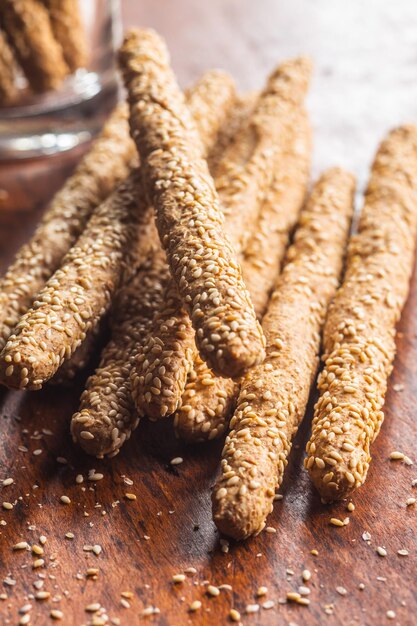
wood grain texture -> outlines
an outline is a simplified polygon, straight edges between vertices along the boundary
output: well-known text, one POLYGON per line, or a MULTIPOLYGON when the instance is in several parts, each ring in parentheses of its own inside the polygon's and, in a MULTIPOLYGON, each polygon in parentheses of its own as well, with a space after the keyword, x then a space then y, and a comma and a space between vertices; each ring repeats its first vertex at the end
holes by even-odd
MULTIPOLYGON (((118 457, 104 462, 87 457, 70 442, 69 421, 82 388, 81 380, 68 389, 50 388, 32 394, 0 390, 2 441, 0 456, 0 480, 13 476, 15 484, 1 487, 0 501, 15 503, 13 510, 0 509, 0 569, 0 593, 8 596, 0 602, 0 624, 18 624, 20 607, 30 602, 31 625, 43 626, 53 622, 49 616, 51 608, 64 612, 63 625, 92 624, 92 614, 85 611, 87 605, 98 602, 124 626, 149 623, 167 626, 228 624, 228 612, 233 605, 241 612, 244 625, 283 625, 412 626, 416 623, 417 509, 404 503, 417 492, 410 482, 417 477, 417 467, 388 460, 391 450, 401 450, 416 461, 417 344, 417 273, 399 329, 398 352, 387 398, 385 423, 374 447, 369 479, 354 497, 356 511, 346 512, 346 503, 323 507, 302 466, 311 408, 293 449, 281 492, 284 496, 268 522, 278 532, 264 533, 246 543, 233 545, 223 554, 211 517, 210 490, 216 475, 222 442, 191 448, 175 440, 171 424, 142 424, 118 457), (309 608, 277 602, 302 584, 301 573, 306 567, 312 572, 309 608), (33 570, 30 552, 13 552, 11 547, 20 540, 37 543, 42 533, 48 538, 44 547, 46 567, 33 570), (40 574, 46 576, 43 589, 51 592, 51 599, 42 602, 27 598, 40 574), (105 476, 101 481, 75 484, 75 476, 93 468, 105 476), (245 605, 275 600, 274 608, 245 616, 245 605), (205 579, 216 585, 229 584, 233 587, 210 599, 205 592, 205 579), (175 586, 170 578, 190 566, 198 572, 175 586), (342 529, 329 525, 329 517, 350 517, 350 524, 342 529), (140 612, 150 604, 160 608, 161 613, 144 619, 140 612), (120 605, 122 591, 133 591, 129 609, 120 605), (84 544, 103 546, 99 556, 83 551, 84 544), (87 567, 99 568, 97 581, 84 578, 87 567), (192 600, 201 600, 202 608, 192 615, 187 609, 192 600), (261 584, 269 587, 267 596, 257 600, 254 595, 261 584), (168 462, 179 455, 185 461, 173 468, 168 462), (379 557, 375 549, 385 545, 387 557, 379 557), (17 582, 13 587, 1 582, 9 575, 17 582), (72 499, 68 506, 59 501, 63 493, 72 499), (125 500, 124 493, 135 493, 137 501, 125 500), (66 466, 56 461, 58 455, 68 458, 66 466), (371 533, 370 544, 362 539, 363 532, 371 533), (408 556, 398 556, 398 549, 408 549, 408 556), (389 621, 386 611, 395 611, 396 617, 389 621), (73 540, 64 538, 67 532, 75 533, 73 540), (132 486, 124 483, 124 476, 134 481, 132 486), (339 594, 337 587, 346 588, 346 595, 339 594)), ((196 78, 200 71, 214 64, 232 69, 245 87, 259 86, 274 62, 294 52, 313 52, 317 59, 317 79, 310 102, 316 133, 316 170, 335 163, 351 167, 363 181, 367 174, 365 167, 383 133, 393 124, 410 119, 413 86, 406 97, 401 89, 412 61, 397 75, 387 66, 386 75, 369 73, 375 54, 368 53, 366 42, 356 45, 358 33, 343 39, 334 6, 322 2, 279 3, 263 0, 259 6, 249 0, 212 0, 209 4, 179 0, 171 13, 168 0, 125 1, 125 24, 152 25, 166 35, 183 84, 196 78), (372 120, 356 102, 358 90, 361 97, 388 98, 372 120), (348 53, 360 61, 357 73, 346 72, 343 61, 348 53), (342 83, 345 96, 350 88, 356 95, 340 106, 338 86, 342 83), (323 56, 338 49, 341 56, 329 59, 331 74, 326 74, 323 56), (384 93, 385 80, 390 84, 390 93, 384 93), (312 4, 318 9, 312 20, 312 4), (334 30, 326 28, 332 18, 334 30)), ((44 204, 73 167, 74 154, 7 169, 7 178, 16 191, 2 201, 0 213, 0 261, 3 270, 16 249, 32 231, 44 204), (11 211, 29 205, 32 211, 11 211)), ((368 8, 354 0, 346 11, 344 27, 347 33, 355 12, 364 11, 358 32, 363 33, 372 11, 376 11, 372 40, 375 44, 402 21, 370 2, 368 8)), ((394 59, 407 57, 409 32, 406 28, 394 59)), ((402 11, 402 20, 412 26, 407 0, 401 0, 394 8, 402 11)), ((386 49, 379 47, 379 54, 390 56, 390 37, 386 49)))

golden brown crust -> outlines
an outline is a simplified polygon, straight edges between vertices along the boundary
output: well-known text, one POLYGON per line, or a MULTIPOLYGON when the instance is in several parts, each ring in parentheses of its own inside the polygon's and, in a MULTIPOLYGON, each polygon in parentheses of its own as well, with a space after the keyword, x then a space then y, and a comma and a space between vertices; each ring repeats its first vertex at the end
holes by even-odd
MULTIPOLYGON (((226 216, 225 231, 236 250, 241 250, 246 246, 247 237, 256 218, 283 150, 293 133, 293 127, 296 122, 294 115, 306 92, 311 67, 305 59, 296 59, 282 64, 271 75, 264 90, 252 106, 253 97, 240 104, 243 108, 232 125, 240 124, 239 132, 235 134, 229 144, 225 144, 219 165, 215 166, 216 176, 215 180, 220 192, 221 203, 226 216)), ((178 296, 176 306, 174 292, 170 291, 172 305, 168 320, 161 315, 160 333, 155 332, 145 345, 146 356, 139 356, 138 375, 133 389, 138 410, 157 418, 174 412, 180 405, 192 359, 195 354, 193 333, 178 296), (169 401, 158 392, 159 387, 153 385, 153 359, 166 361, 173 374, 170 379, 166 376, 164 385, 169 401), (183 337, 173 345, 172 337, 178 336, 183 337)), ((219 403, 214 397, 214 405, 208 408, 214 419, 222 409, 225 386, 231 391, 235 386, 231 382, 219 383, 219 403)), ((205 370, 204 379, 214 378, 209 368, 199 362, 199 372, 205 370)), ((215 392, 216 382, 211 391, 215 392)))
POLYGON ((289 249, 283 271, 278 280, 263 320, 263 326, 267 341, 267 355, 264 363, 251 370, 243 379, 237 408, 231 422, 231 431, 226 440, 222 456, 221 473, 213 492, 213 514, 215 522, 220 531, 237 539, 242 539, 261 531, 272 508, 275 490, 281 482, 292 439, 304 414, 311 385, 314 379, 319 359, 320 333, 329 301, 334 295, 342 268, 345 247, 347 242, 353 209, 354 183, 353 176, 336 168, 324 173, 315 186, 306 207, 301 214, 293 245, 289 249))
MULTIPOLYGON (((154 420, 170 415, 177 409, 185 387, 188 373, 194 359, 198 355, 195 343, 195 334, 189 317, 183 306, 174 282, 171 280, 166 283, 163 305, 155 313, 152 332, 142 337, 142 345, 138 347, 138 354, 132 370, 132 392, 136 407, 140 415, 145 415, 154 420), (161 365, 163 369, 162 379, 160 371, 161 365)), ((232 112, 228 116, 231 107, 228 99, 223 101, 226 105, 220 139, 224 147, 227 136, 231 140, 230 132, 237 131, 251 110, 251 103, 243 98, 235 104, 232 112)), ((213 169, 217 167, 216 156, 221 156, 216 143, 209 160, 213 169)), ((212 95, 219 90, 215 83, 211 88, 212 95)), ((210 108, 218 111, 222 101, 219 97, 219 104, 210 108)), ((208 116, 200 115, 196 120, 200 125, 200 119, 208 116)))
MULTIPOLYGON (((128 284, 122 288, 113 304, 111 314, 112 338, 102 353, 99 367, 87 383, 87 387, 81 398, 80 411, 73 416, 71 427, 73 437, 86 452, 99 456, 116 454, 139 422, 131 397, 130 374, 134 360, 143 343, 144 337, 153 335, 155 324, 155 313, 166 308, 161 306, 166 301, 164 290, 170 279, 169 269, 160 244, 154 221, 152 218, 149 223, 149 231, 145 236, 154 245, 146 262, 128 284)), ((211 151, 219 130, 226 122, 226 114, 234 98, 234 84, 230 77, 223 73, 210 71, 206 73, 187 94, 187 102, 200 134, 204 151, 211 151)), ((166 374, 159 366, 154 375, 166 374)))
POLYGON ((135 151, 134 145, 129 136, 127 120, 127 106, 118 105, 89 151, 79 164, 75 172, 66 182, 61 190, 55 195, 30 241, 20 248, 6 273, 0 281, 0 350, 4 346, 19 318, 31 305, 35 296, 58 267, 65 255, 80 235, 92 212, 128 174, 135 151))
MULTIPOLYGON (((265 198, 256 229, 243 255, 242 268, 245 281, 250 293, 258 318, 262 319, 293 228, 304 200, 308 181, 311 156, 311 131, 306 113, 295 110, 293 114, 294 130, 293 136, 286 146, 282 146, 282 162, 279 166, 271 188, 265 198)), ((215 376, 205 363, 197 359, 190 373, 182 399, 182 404, 175 416, 175 426, 177 435, 182 439, 199 442, 213 439, 222 435, 225 430, 236 403, 239 386, 238 382, 215 376)))
POLYGON ((149 219, 149 212, 142 189, 139 170, 135 169, 128 177, 94 212, 81 236, 65 257, 61 266, 52 276, 37 296, 32 307, 21 318, 0 355, 0 380, 7 386, 14 388, 38 389, 55 374, 62 362, 69 358, 109 308, 112 296, 133 269, 131 252, 137 250, 140 242, 140 252, 145 255, 148 242, 141 237, 145 224, 149 219))
POLYGON ((83 0, 42 0, 49 12, 53 32, 55 37, 62 47, 64 58, 71 72, 86 65, 88 58, 88 50, 86 36, 80 13, 80 2, 83 0))
POLYGON ((206 163, 202 158, 201 142, 169 65, 168 54, 162 41, 154 32, 146 30, 132 30, 126 36, 119 57, 129 98, 131 129, 141 157, 145 182, 150 200, 156 209, 157 225, 162 244, 166 251, 168 263, 182 300, 196 331, 196 342, 199 350, 217 371, 227 376, 236 376, 264 358, 262 331, 258 323, 233 250, 223 228, 223 216, 216 191, 206 163))
POLYGON ((64 60, 62 48, 53 35, 49 14, 40 1, 36 0, 3 0, 0 4, 0 18, 2 26, 6 32, 14 50, 17 58, 33 91, 40 92, 58 88, 68 73, 68 67, 64 60))
POLYGON ((16 63, 13 51, 10 47, 4 32, 0 29, 0 107, 11 105, 16 100, 18 93, 18 89, 15 83, 16 73, 16 63))
POLYGON ((417 126, 405 126, 392 131, 382 143, 375 157, 357 232, 349 246, 346 272, 343 283, 330 308, 324 332, 324 369, 319 378, 318 385, 320 397, 315 408, 312 435, 307 447, 306 466, 315 485, 323 498, 328 501, 347 497, 365 481, 370 461, 370 447, 377 435, 383 420, 383 407, 387 384, 395 353, 395 328, 408 294, 409 282, 413 266, 417 228, 417 126))

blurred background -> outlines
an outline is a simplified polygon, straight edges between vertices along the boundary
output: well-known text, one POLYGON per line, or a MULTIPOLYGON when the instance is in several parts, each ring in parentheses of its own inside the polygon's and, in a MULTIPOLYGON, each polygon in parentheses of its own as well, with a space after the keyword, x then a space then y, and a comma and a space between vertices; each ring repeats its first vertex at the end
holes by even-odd
POLYGON ((314 142, 315 149, 314 174, 325 167, 337 164, 352 169, 363 184, 366 179, 367 168, 379 141, 388 128, 409 121, 417 121, 417 8, 414 0, 398 0, 391 2, 376 0, 214 0, 205 3, 191 0, 124 0, 122 4, 125 25, 138 23, 156 28, 168 41, 174 66, 182 83, 187 84, 208 67, 218 66, 230 71, 237 79, 242 89, 261 88, 267 74, 279 60, 293 55, 306 54, 312 57, 315 67, 314 80, 310 91, 309 106, 315 131, 314 142))
MULTIPOLYGON (((417 12, 414 0, 399 0, 387 3, 380 0, 269 0, 213 0, 205 3, 193 0, 120 0, 124 28, 136 25, 152 26, 166 38, 171 52, 173 65, 183 86, 189 84, 209 67, 222 67, 233 74, 242 90, 262 87, 267 75, 278 62, 291 55, 306 54, 312 57, 315 67, 314 78, 309 98, 309 107, 315 132, 314 139, 315 154, 313 174, 330 165, 341 165, 353 170, 362 186, 365 181, 369 164, 378 142, 388 128, 409 121, 417 121, 417 12)), ((75 164, 85 149, 85 145, 61 156, 16 164, 0 163, 0 211, 30 211, 43 206, 75 164)))

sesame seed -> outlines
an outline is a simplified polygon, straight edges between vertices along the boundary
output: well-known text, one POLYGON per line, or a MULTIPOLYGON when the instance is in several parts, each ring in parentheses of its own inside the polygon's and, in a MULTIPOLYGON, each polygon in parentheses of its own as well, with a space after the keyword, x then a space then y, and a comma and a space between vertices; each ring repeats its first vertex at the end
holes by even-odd
POLYGON ((24 541, 16 543, 13 547, 13 550, 17 551, 21 550, 25 550, 29 549, 29 544, 26 542, 24 541))
POLYGON ((181 583, 185 581, 186 577, 184 574, 177 574, 173 575, 172 579, 174 583, 181 583))
POLYGON ((387 555, 387 553, 386 549, 380 546, 379 545, 376 549, 377 554, 382 557, 388 556, 387 555))
POLYGON ((64 504, 70 504, 71 502, 70 498, 68 496, 64 495, 63 494, 60 498, 60 501, 64 504))
POLYGON ((12 510, 14 505, 9 502, 4 502, 3 501, 2 506, 5 510, 12 510))
POLYGON ((190 612, 194 612, 198 611, 201 607, 202 605, 201 601, 197 600, 195 600, 190 604, 189 609, 190 612))
POLYGON ((2 485, 4 486, 8 486, 14 483, 14 479, 10 477, 11 478, 7 478, 2 481, 2 485))
POLYGON ((310 570, 306 569, 302 571, 302 577, 305 582, 308 582, 311 578, 311 574, 310 570))
POLYGON ((176 466, 174 465, 178 465, 182 463, 183 463, 183 458, 181 457, 176 457, 172 459, 171 458, 170 464, 176 466))
POLYGON ((345 526, 345 522, 337 518, 331 518, 330 520, 330 524, 337 527, 341 527, 345 526))
POLYGON ((86 612, 92 612, 94 613, 100 610, 101 606, 100 603, 93 603, 86 606, 85 609, 86 612))
POLYGON ((416 498, 412 497, 411 497, 406 500, 406 505, 407 507, 410 506, 414 505, 416 502, 416 498))
POLYGON ((229 610, 229 616, 231 620, 231 621, 238 622, 240 621, 241 617, 240 612, 233 608, 229 610))
POLYGON ((391 460, 402 460, 405 458, 405 454, 399 451, 394 451, 390 453, 389 458, 391 460))
POLYGON ((36 544, 35 544, 33 545, 32 546, 32 552, 37 555, 43 555, 44 553, 44 551, 42 547, 36 544))
POLYGON ((24 615, 19 619, 19 626, 25 626, 25 625, 29 624, 31 617, 29 613, 28 613, 24 615))
POLYGON ((42 591, 39 591, 35 592, 34 596, 36 600, 45 600, 50 598, 50 592, 41 590, 42 591))
POLYGON ((79 484, 83 483, 84 479, 82 475, 83 474, 78 474, 75 479, 75 481, 78 485, 79 484))
POLYGON ((275 605, 275 602, 271 600, 267 600, 269 601, 265 601, 262 605, 262 608, 266 610, 272 609, 275 605))
POLYGON ((261 586, 257 589, 256 596, 260 597, 266 595, 268 592, 268 588, 265 586, 261 586))
POLYGON ((75 535, 71 532, 67 532, 65 535, 66 538, 71 540, 74 539, 75 535))
POLYGON ((44 559, 40 558, 41 559, 35 559, 32 564, 32 568, 35 569, 39 568, 44 566, 45 563, 44 559))
POLYGON ((50 616, 52 619, 59 620, 63 619, 64 615, 62 611, 55 609, 54 609, 50 611, 50 616))
POLYGON ((398 555, 403 556, 408 556, 409 554, 408 550, 404 549, 399 549, 397 552, 398 555))
POLYGON ((355 509, 355 504, 354 506, 353 502, 349 502, 347 506, 347 510, 350 512, 353 512, 355 509))
POLYGON ((97 576, 99 573, 99 569, 97 568, 88 568, 86 572, 86 576, 88 577, 97 576))
POLYGON ((137 500, 137 496, 135 494, 131 493, 125 493, 125 498, 128 500, 133 501, 137 500))
POLYGON ((386 617, 389 619, 395 619, 396 615, 395 611, 391 610, 388 610, 386 613, 386 617))
POLYGON ((248 614, 258 613, 260 607, 259 604, 248 604, 247 606, 246 604, 245 611, 248 614))
POLYGON ((214 597, 219 595, 220 593, 220 589, 219 591, 218 587, 211 585, 210 584, 207 588, 207 594, 214 597))
POLYGON ((160 612, 159 608, 151 606, 149 606, 142 610, 141 615, 142 616, 144 617, 149 616, 156 614, 159 614, 160 612))
POLYGON ((347 591, 344 587, 340 586, 336 587, 337 594, 344 596, 347 595, 347 591))

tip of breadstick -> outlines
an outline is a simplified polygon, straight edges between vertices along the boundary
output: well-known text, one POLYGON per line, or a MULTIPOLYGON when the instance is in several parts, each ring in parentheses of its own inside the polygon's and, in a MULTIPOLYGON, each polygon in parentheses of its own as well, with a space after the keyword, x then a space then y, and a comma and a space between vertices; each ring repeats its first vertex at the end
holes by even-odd
POLYGON ((327 466, 322 469, 316 466, 308 470, 311 479, 323 502, 329 503, 347 498, 364 482, 366 475, 359 480, 353 476, 353 475, 346 466, 342 464, 339 466, 327 466), (332 473, 331 480, 329 478, 329 473, 332 473))
POLYGON ((238 541, 244 540, 251 536, 259 534, 265 526, 265 521, 267 516, 271 511, 271 506, 270 501, 257 494, 247 492, 244 496, 240 496, 238 493, 232 494, 229 487, 226 497, 221 498, 223 486, 217 486, 212 495, 213 518, 217 528, 221 534, 232 538, 238 541))
POLYGON ((290 83, 294 83, 301 80, 304 85, 304 88, 307 89, 313 70, 313 63, 310 57, 306 56, 300 56, 285 61, 279 64, 271 73, 268 80, 266 89, 269 91, 273 90, 274 83, 277 81, 281 82, 284 78, 290 83))
POLYGON ((166 63, 169 58, 169 52, 164 40, 155 30, 147 28, 130 28, 125 34, 122 45, 119 51, 119 64, 123 67, 130 61, 131 64, 133 56, 135 63, 139 63, 144 60, 150 60, 158 62, 161 57, 166 63))
POLYGON ((85 409, 73 415, 70 428, 73 439, 87 454, 98 457, 102 457, 112 453, 115 449, 114 441, 112 437, 112 429, 107 427, 103 422, 96 419, 88 409, 85 409))

